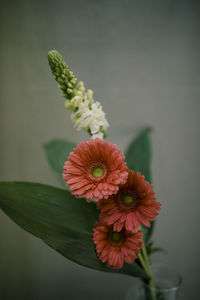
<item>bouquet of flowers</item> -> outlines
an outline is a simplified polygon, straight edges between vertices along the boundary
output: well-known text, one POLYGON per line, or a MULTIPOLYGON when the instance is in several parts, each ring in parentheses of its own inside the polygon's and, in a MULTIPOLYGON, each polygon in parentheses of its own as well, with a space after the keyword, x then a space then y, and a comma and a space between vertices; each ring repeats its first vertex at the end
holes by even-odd
MULTIPOLYGON (((78 81, 58 52, 54 50, 48 53, 48 59, 51 70, 62 91, 62 95, 65 99, 65 107, 72 112, 71 118, 77 130, 86 130, 90 136, 87 141, 83 141, 77 146, 68 141, 55 140, 45 145, 45 152, 50 165, 65 189, 57 188, 43 184, 26 182, 0 182, 0 207, 11 219, 24 229, 43 240, 47 244, 67 258, 83 266, 107 272, 120 273, 139 277, 155 288, 155 283, 151 272, 148 255, 160 249, 154 247, 150 240, 155 219, 160 209, 161 205, 156 199, 151 183, 150 168, 151 155, 150 142, 150 128, 145 128, 138 137, 131 142, 125 156, 115 143, 104 141, 107 136, 108 123, 100 103, 94 100, 92 90, 86 90, 82 81, 78 81)), ((156 294, 152 291, 152 299, 156 300, 156 294)))

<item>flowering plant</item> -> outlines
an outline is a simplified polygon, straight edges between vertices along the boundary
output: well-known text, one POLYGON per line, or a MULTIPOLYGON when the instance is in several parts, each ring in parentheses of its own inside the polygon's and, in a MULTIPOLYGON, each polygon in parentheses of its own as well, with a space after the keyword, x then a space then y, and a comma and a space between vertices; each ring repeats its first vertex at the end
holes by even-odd
MULTIPOLYGON (((155 197, 155 193, 151 184, 150 167, 151 156, 150 141, 150 128, 144 129, 135 140, 130 143, 125 157, 116 144, 104 140, 107 136, 108 123, 100 103, 94 100, 92 90, 86 90, 82 81, 78 82, 74 75, 70 70, 60 54, 56 51, 50 51, 48 55, 49 64, 52 72, 62 91, 65 101, 65 107, 72 111, 71 118, 77 130, 86 130, 90 136, 89 140, 81 142, 77 147, 69 141, 55 140, 45 145, 45 153, 52 168, 65 189, 57 188, 43 184, 26 182, 0 182, 0 206, 3 211, 20 226, 29 232, 38 237, 51 247, 69 259, 81 265, 106 272, 116 272, 139 277, 144 280, 149 282, 151 286, 155 285, 150 268, 148 256, 159 249, 152 246, 150 239, 155 219, 161 206, 155 197)), ((151 296, 156 299, 154 292, 151 296)))

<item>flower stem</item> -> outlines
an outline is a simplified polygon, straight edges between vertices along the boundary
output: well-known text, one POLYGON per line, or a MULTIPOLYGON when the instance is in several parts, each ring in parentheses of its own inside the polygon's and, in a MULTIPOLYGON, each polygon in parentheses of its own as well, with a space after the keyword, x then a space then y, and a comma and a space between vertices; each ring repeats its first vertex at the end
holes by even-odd
POLYGON ((147 275, 151 278, 150 273, 149 275, 149 270, 143 257, 141 253, 139 253, 138 256, 139 259, 141 264, 145 271, 147 275))
POLYGON ((155 300, 157 299, 156 294, 155 287, 156 289, 155 283, 150 267, 149 263, 148 256, 145 245, 144 244, 142 250, 142 254, 140 253, 139 252, 138 257, 140 261, 140 262, 144 269, 146 273, 149 277, 150 279, 149 284, 151 288, 152 299, 155 300))
POLYGON ((143 245, 142 251, 144 258, 145 261, 148 269, 149 271, 150 276, 153 280, 153 277, 150 267, 148 256, 145 245, 143 245))

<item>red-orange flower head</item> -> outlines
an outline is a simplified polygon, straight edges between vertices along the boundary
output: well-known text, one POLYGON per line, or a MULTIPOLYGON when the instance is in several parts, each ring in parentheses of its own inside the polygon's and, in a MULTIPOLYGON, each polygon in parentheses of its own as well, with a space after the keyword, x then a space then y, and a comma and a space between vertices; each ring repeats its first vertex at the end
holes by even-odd
POLYGON ((102 199, 102 200, 98 202, 98 207, 101 211, 100 215, 100 219, 105 222, 109 225, 113 225, 113 230, 120 232, 124 226, 128 230, 133 232, 137 232, 140 223, 150 228, 150 222, 148 221, 153 221, 158 214, 161 204, 156 201, 155 194, 152 190, 152 185, 148 183, 140 173, 134 173, 133 171, 129 171, 127 183, 121 186, 117 194, 109 197, 107 200, 102 199))
POLYGON ((71 191, 77 198, 80 198, 86 196, 88 203, 92 199, 98 200, 103 198, 107 199, 110 195, 118 193, 119 185, 125 183, 128 177, 128 170, 124 158, 123 153, 118 149, 116 145, 110 142, 106 143, 103 139, 95 138, 97 139, 91 139, 85 142, 81 142, 69 155, 67 160, 64 165, 63 177, 71 191))
POLYGON ((96 250, 98 258, 104 263, 107 263, 107 266, 116 269, 122 269, 124 262, 131 264, 137 258, 136 254, 140 252, 143 244, 142 234, 144 234, 140 231, 136 232, 138 233, 129 232, 124 229, 119 232, 113 231, 113 226, 109 226, 104 223, 100 221, 96 223, 93 234, 93 239, 96 246, 96 250))

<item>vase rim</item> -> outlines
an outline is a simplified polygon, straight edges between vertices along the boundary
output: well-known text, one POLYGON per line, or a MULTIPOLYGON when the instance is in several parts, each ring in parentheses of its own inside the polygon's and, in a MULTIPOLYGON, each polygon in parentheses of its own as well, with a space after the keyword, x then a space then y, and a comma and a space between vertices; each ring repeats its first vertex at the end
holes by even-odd
POLYGON ((149 284, 145 283, 144 283, 146 287, 150 287, 152 290, 168 292, 170 291, 174 291, 178 290, 182 283, 182 277, 177 271, 172 268, 166 267, 166 265, 160 264, 155 264, 151 266, 153 270, 156 266, 157 267, 159 268, 160 266, 165 268, 166 269, 172 272, 177 276, 177 281, 175 285, 174 283, 174 286, 168 288, 166 287, 167 288, 151 287, 149 284))

